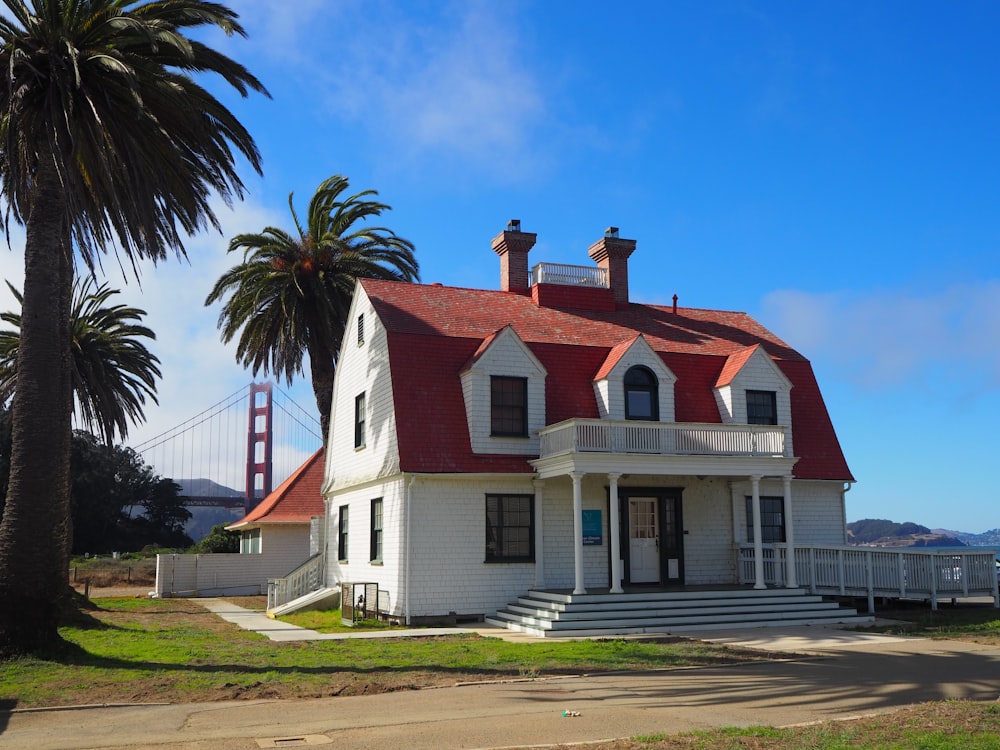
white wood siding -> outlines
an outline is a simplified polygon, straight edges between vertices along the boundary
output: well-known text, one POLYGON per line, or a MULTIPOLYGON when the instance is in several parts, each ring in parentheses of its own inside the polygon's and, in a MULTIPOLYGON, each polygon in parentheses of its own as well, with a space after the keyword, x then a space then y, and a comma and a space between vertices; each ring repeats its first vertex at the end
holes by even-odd
POLYGON ((378 583, 380 591, 380 601, 387 600, 389 614, 403 615, 404 579, 403 557, 405 553, 404 537, 405 527, 404 503, 405 487, 402 477, 398 475, 388 480, 371 483, 365 486, 339 492, 328 496, 330 511, 326 534, 328 542, 327 569, 327 585, 334 588, 345 582, 356 583, 378 583), (370 560, 371 501, 380 497, 383 502, 382 536, 383 546, 381 563, 370 560), (348 553, 346 562, 338 560, 340 506, 348 506, 348 553))
MULTIPOLYGON (((795 544, 837 545, 846 544, 846 526, 844 514, 843 482, 795 480, 791 484, 792 512, 795 544)), ((734 534, 738 542, 748 543, 746 508, 746 497, 752 495, 751 482, 738 482, 733 484, 732 516, 734 520, 734 534)), ((784 497, 783 481, 765 479, 760 482, 759 496, 784 497)))
POLYGON ((339 359, 334 385, 330 433, 327 450, 325 486, 337 489, 356 485, 397 473, 399 464, 392 390, 385 329, 361 287, 357 285, 339 359), (355 398, 363 392, 366 400, 366 439, 364 448, 355 449, 355 398), (358 314, 365 316, 365 339, 362 345, 358 344, 356 332, 358 314))

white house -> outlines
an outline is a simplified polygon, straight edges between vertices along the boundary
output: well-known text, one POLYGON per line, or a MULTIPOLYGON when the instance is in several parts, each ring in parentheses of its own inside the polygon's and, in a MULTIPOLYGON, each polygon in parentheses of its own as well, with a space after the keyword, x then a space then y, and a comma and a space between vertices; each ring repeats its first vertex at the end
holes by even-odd
POLYGON ((378 584, 382 612, 410 622, 491 618, 531 590, 572 600, 599 595, 619 609, 652 607, 645 594, 736 590, 745 598, 757 591, 796 591, 796 546, 846 544, 844 495, 853 480, 808 360, 744 313, 634 302, 628 296, 628 261, 637 244, 610 228, 589 250, 592 266, 538 264, 529 272, 528 255, 536 237, 513 222, 491 242, 500 260, 500 290, 482 290, 362 279, 358 282, 336 374, 324 486, 327 528, 326 583, 378 584))

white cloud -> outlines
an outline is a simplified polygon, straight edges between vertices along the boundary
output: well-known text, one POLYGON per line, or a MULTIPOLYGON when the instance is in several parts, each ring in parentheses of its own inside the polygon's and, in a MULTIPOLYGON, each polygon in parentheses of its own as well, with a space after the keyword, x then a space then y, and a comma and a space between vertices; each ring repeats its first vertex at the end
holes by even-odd
POLYGON ((790 290, 772 292, 764 298, 761 316, 770 329, 781 332, 783 339, 815 361, 822 359, 840 371, 841 376, 866 389, 890 388, 903 383, 927 383, 942 377, 960 384, 959 390, 967 392, 1000 386, 1000 352, 995 343, 1000 340, 1000 279, 975 283, 955 284, 938 291, 923 293, 901 290, 864 293, 843 292, 819 294, 790 290))
POLYGON ((529 63, 525 34, 505 30, 517 29, 516 6, 458 2, 419 10, 392 2, 341 3, 313 2, 297 5, 294 13, 267 0, 245 0, 233 3, 249 33, 247 41, 212 38, 212 42, 240 60, 259 60, 251 65, 279 99, 310 102, 310 116, 331 117, 361 128, 376 151, 373 158, 396 165, 401 161, 417 168, 427 165, 488 168, 493 175, 524 176, 544 155, 532 152, 531 135, 547 114, 542 82, 529 63))

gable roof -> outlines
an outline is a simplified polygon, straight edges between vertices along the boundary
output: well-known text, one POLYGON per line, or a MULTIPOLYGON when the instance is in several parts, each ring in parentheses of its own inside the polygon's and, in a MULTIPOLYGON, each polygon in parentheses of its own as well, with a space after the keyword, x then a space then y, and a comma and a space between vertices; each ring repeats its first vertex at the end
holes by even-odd
POLYGON ((538 305, 530 296, 515 293, 364 279, 359 281, 386 330, 395 403, 400 469, 407 472, 533 472, 525 456, 472 454, 459 373, 482 348, 484 341, 509 324, 546 370, 546 425, 570 418, 599 418, 593 387, 594 377, 640 334, 675 375, 675 419, 679 422, 722 422, 713 390, 730 358, 761 344, 792 384, 793 441, 799 459, 793 473, 800 478, 853 481, 807 359, 745 313, 689 308, 673 308, 633 303, 619 305, 614 309, 560 309, 538 305))
MULTIPOLYGON (((725 365, 715 385, 719 388, 731 385, 747 363, 756 356, 763 357, 765 362, 773 367, 776 366, 765 348, 761 344, 757 344, 733 354, 728 357, 725 365)), ((779 377, 784 376, 779 372, 779 377)))
POLYGON ((324 472, 324 451, 321 447, 242 520, 228 526, 226 530, 236 530, 265 524, 292 524, 309 523, 312 517, 324 515, 325 509, 321 489, 324 472))

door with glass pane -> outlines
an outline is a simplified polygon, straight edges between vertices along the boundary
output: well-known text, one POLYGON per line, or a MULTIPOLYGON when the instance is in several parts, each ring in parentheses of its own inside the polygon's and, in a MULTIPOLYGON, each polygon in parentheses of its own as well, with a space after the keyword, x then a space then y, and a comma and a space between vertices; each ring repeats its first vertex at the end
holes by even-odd
POLYGON ((659 488, 642 490, 628 489, 620 492, 622 525, 622 547, 625 560, 625 583, 642 584, 682 585, 684 576, 683 528, 681 510, 681 489, 659 488))
POLYGON ((657 497, 631 497, 629 501, 629 581, 633 583, 660 583, 659 543, 659 519, 657 497))

